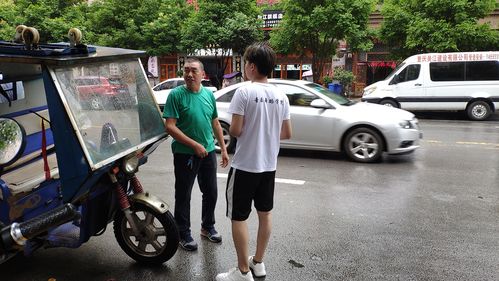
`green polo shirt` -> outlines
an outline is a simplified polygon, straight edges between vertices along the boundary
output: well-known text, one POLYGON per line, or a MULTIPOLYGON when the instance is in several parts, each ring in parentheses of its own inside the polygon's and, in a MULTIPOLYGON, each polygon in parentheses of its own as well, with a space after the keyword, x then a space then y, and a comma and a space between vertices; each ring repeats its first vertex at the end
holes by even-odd
MULTIPOLYGON (((215 148, 212 124, 212 120, 218 117, 214 95, 211 91, 202 86, 198 92, 192 92, 183 85, 177 87, 170 92, 164 107, 163 118, 173 118, 177 119, 176 125, 183 133, 204 146, 207 152, 212 152, 215 148)), ((172 146, 173 153, 177 153, 194 154, 194 150, 191 148, 173 139, 172 146)))

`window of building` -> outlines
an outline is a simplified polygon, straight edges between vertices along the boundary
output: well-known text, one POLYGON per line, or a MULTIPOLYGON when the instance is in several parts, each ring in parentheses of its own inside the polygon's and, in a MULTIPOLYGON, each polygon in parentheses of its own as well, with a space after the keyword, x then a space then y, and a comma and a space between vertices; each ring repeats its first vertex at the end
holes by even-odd
POLYGON ((287 79, 293 79, 297 80, 300 79, 300 65, 298 64, 289 64, 285 67, 287 68, 286 70, 287 74, 286 75, 287 79))
POLYGON ((281 73, 281 65, 276 65, 274 68, 274 70, 272 76, 274 78, 282 78, 281 73))

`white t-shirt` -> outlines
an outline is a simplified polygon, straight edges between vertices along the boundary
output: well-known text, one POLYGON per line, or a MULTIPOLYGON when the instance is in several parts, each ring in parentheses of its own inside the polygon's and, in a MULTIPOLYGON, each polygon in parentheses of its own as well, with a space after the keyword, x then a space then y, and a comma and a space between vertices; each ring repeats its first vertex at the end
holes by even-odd
POLYGON ((254 82, 237 89, 231 102, 228 113, 242 115, 244 119, 241 135, 237 139, 235 154, 233 155, 231 167, 249 172, 258 173, 276 170, 278 153, 280 144, 280 134, 283 120, 290 120, 289 101, 287 97, 277 86, 271 84, 254 82))

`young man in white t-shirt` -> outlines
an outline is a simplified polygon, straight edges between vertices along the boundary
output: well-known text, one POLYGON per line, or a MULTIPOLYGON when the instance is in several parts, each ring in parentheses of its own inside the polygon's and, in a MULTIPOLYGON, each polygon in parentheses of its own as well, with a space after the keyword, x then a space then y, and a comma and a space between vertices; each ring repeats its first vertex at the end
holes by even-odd
POLYGON ((275 86, 268 83, 267 78, 272 73, 276 60, 275 52, 266 43, 255 43, 247 48, 244 55, 244 64, 245 75, 252 83, 238 88, 229 107, 229 113, 233 114, 229 133, 237 139, 236 148, 229 173, 226 192, 227 206, 227 215, 232 221, 232 234, 236 250, 238 262, 238 267, 216 276, 216 281, 229 280, 253 280, 253 276, 258 277, 265 277, 266 271, 263 262, 264 255, 269 241, 271 230, 271 212, 273 205, 274 187, 278 153, 281 139, 289 139, 291 135, 291 127, 288 97, 275 86), (259 222, 256 251, 253 256, 249 256, 249 235, 246 221, 250 214, 252 201, 257 211, 259 222))

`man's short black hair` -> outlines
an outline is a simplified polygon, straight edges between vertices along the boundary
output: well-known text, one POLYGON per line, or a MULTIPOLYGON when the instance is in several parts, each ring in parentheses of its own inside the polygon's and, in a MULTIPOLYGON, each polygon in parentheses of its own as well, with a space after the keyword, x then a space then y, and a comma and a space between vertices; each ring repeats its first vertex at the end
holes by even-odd
POLYGON ((191 63, 197 63, 199 64, 202 71, 204 71, 204 66, 203 64, 198 58, 194 57, 188 57, 187 59, 186 57, 184 64, 191 63))
POLYGON ((259 73, 268 77, 270 77, 274 67, 276 60, 276 55, 273 49, 267 43, 263 42, 258 42, 248 46, 244 54, 244 58, 245 62, 254 63, 256 66, 259 73))

